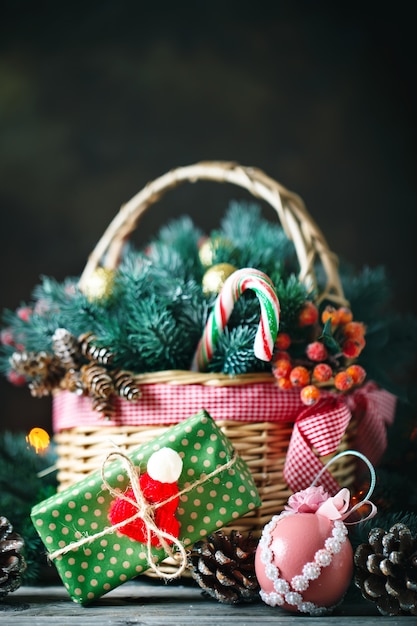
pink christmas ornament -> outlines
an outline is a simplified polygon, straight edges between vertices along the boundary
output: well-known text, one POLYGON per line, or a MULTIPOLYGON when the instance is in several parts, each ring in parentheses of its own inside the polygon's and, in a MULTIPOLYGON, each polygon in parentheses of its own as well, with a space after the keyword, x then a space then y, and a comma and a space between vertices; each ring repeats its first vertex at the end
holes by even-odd
POLYGON ((255 569, 264 602, 272 606, 279 606, 289 611, 319 615, 329 612, 341 601, 351 581, 353 569, 353 551, 347 536, 347 528, 342 520, 348 515, 349 493, 348 489, 343 489, 332 498, 320 487, 310 487, 291 496, 285 511, 272 518, 271 522, 265 526, 255 555, 255 569))
POLYGON ((290 497, 284 511, 273 518, 264 528, 255 555, 255 570, 261 590, 260 594, 264 602, 272 606, 278 606, 293 612, 321 615, 330 612, 343 598, 352 578, 353 568, 353 553, 344 521, 361 507, 366 505, 370 507, 367 517, 346 524, 356 524, 371 518, 376 514, 377 509, 369 499, 377 482, 375 471, 368 458, 358 451, 348 450, 338 454, 323 467, 310 487, 294 494, 290 497), (343 456, 356 456, 368 465, 371 477, 370 487, 364 499, 349 509, 350 492, 344 487, 332 498, 322 487, 315 484, 331 463, 343 456))

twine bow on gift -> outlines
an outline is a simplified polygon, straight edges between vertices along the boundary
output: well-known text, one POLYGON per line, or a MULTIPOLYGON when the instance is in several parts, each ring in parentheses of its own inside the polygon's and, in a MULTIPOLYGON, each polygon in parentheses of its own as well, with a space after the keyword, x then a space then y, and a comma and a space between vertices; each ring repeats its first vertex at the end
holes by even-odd
POLYGON ((147 561, 150 568, 154 570, 158 577, 168 580, 181 576, 187 566, 187 555, 183 543, 175 536, 159 528, 156 524, 154 518, 155 510, 160 507, 203 484, 218 474, 232 467, 238 458, 236 453, 224 464, 219 466, 209 474, 204 474, 201 478, 165 500, 157 503, 149 503, 144 496, 141 489, 139 479, 140 477, 136 467, 127 455, 118 450, 109 453, 103 463, 101 469, 101 474, 104 486, 111 495, 129 502, 137 511, 131 516, 92 535, 86 536, 63 547, 49 554, 48 559, 53 560, 60 556, 114 532, 139 519, 143 520, 146 530, 147 561), (105 467, 108 461, 114 457, 119 458, 122 462, 128 475, 135 499, 130 498, 112 487, 105 477, 105 467), (167 556, 174 558, 179 564, 177 569, 171 573, 164 572, 157 564, 152 553, 152 534, 156 535, 167 556), (170 544, 174 544, 178 551, 176 555, 170 544))
POLYGON ((181 575, 186 566, 186 553, 183 544, 179 541, 177 537, 159 528, 155 522, 155 510, 178 497, 177 493, 161 502, 152 504, 147 501, 140 486, 139 477, 136 466, 132 462, 125 454, 119 451, 112 451, 107 457, 105 462, 109 460, 113 457, 119 457, 124 465, 135 497, 135 499, 132 499, 111 486, 105 477, 104 469, 105 463, 103 464, 101 472, 103 483, 110 494, 129 503, 137 510, 135 514, 114 525, 114 529, 120 529, 139 518, 143 521, 146 532, 147 560, 149 565, 159 577, 172 578, 169 574, 164 573, 155 563, 152 555, 151 547, 152 543, 151 539, 153 534, 157 537, 161 546, 169 557, 176 558, 170 544, 174 544, 177 548, 180 554, 180 564, 179 568, 180 572, 177 576, 181 575))
POLYGON ((375 465, 379 461, 387 445, 386 428, 394 419, 396 397, 372 383, 370 383, 351 394, 344 396, 329 395, 316 405, 303 410, 298 415, 295 421, 284 468, 284 476, 291 489, 296 492, 309 487, 316 474, 320 472, 322 484, 329 493, 336 494, 340 487, 329 471, 322 472, 323 465, 318 456, 326 456, 336 451, 352 418, 356 419, 358 425, 355 446, 361 452, 375 465))

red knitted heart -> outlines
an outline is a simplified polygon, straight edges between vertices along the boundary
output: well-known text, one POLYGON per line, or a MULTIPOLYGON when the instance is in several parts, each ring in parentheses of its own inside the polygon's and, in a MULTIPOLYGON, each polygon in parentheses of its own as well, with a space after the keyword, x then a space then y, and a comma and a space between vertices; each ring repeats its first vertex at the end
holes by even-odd
MULTIPOLYGON (((151 479, 146 472, 140 478, 140 486, 143 494, 148 503, 153 504, 166 501, 173 496, 173 499, 154 510, 154 520, 157 527, 161 530, 175 537, 179 536, 179 523, 175 516, 175 512, 179 502, 179 497, 174 497, 179 492, 176 483, 163 483, 151 479)), ((121 498, 116 498, 111 504, 109 511, 109 516, 110 522, 114 525, 131 517, 137 513, 137 508, 132 504, 121 498)), ((119 532, 139 542, 146 543, 147 539, 147 532, 145 524, 141 517, 119 528, 119 532)), ((151 544, 156 547, 160 545, 159 539, 156 534, 151 532, 151 544)), ((125 496, 135 501, 136 500, 132 487, 126 491, 125 496)), ((167 541, 169 544, 173 541, 167 541)))

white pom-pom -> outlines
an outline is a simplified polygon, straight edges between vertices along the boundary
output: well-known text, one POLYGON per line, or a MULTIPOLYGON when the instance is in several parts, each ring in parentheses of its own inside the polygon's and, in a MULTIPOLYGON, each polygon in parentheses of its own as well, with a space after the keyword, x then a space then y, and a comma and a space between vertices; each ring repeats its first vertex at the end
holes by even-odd
POLYGON ((151 455, 147 464, 147 472, 152 479, 165 483, 173 483, 177 481, 181 473, 183 465, 182 459, 176 451, 168 447, 164 447, 151 455))

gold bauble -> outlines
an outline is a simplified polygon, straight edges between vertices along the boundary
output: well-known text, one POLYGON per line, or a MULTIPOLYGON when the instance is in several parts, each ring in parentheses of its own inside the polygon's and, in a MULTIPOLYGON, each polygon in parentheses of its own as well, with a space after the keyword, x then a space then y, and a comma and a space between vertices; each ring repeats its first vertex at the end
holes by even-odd
POLYGON ((114 270, 101 267, 97 267, 94 271, 88 278, 83 287, 83 292, 90 302, 103 300, 107 300, 113 294, 114 280, 115 274, 114 270))
POLYGON ((205 267, 209 267, 212 266, 217 252, 220 249, 224 249, 232 251, 233 247, 232 243, 227 239, 223 238, 219 236, 209 238, 205 239, 199 247, 199 251, 198 252, 201 264, 205 267))
POLYGON ((227 278, 238 269, 236 267, 228 263, 222 263, 211 266, 205 273, 202 280, 202 288, 204 293, 208 295, 211 294, 218 294, 227 278))

